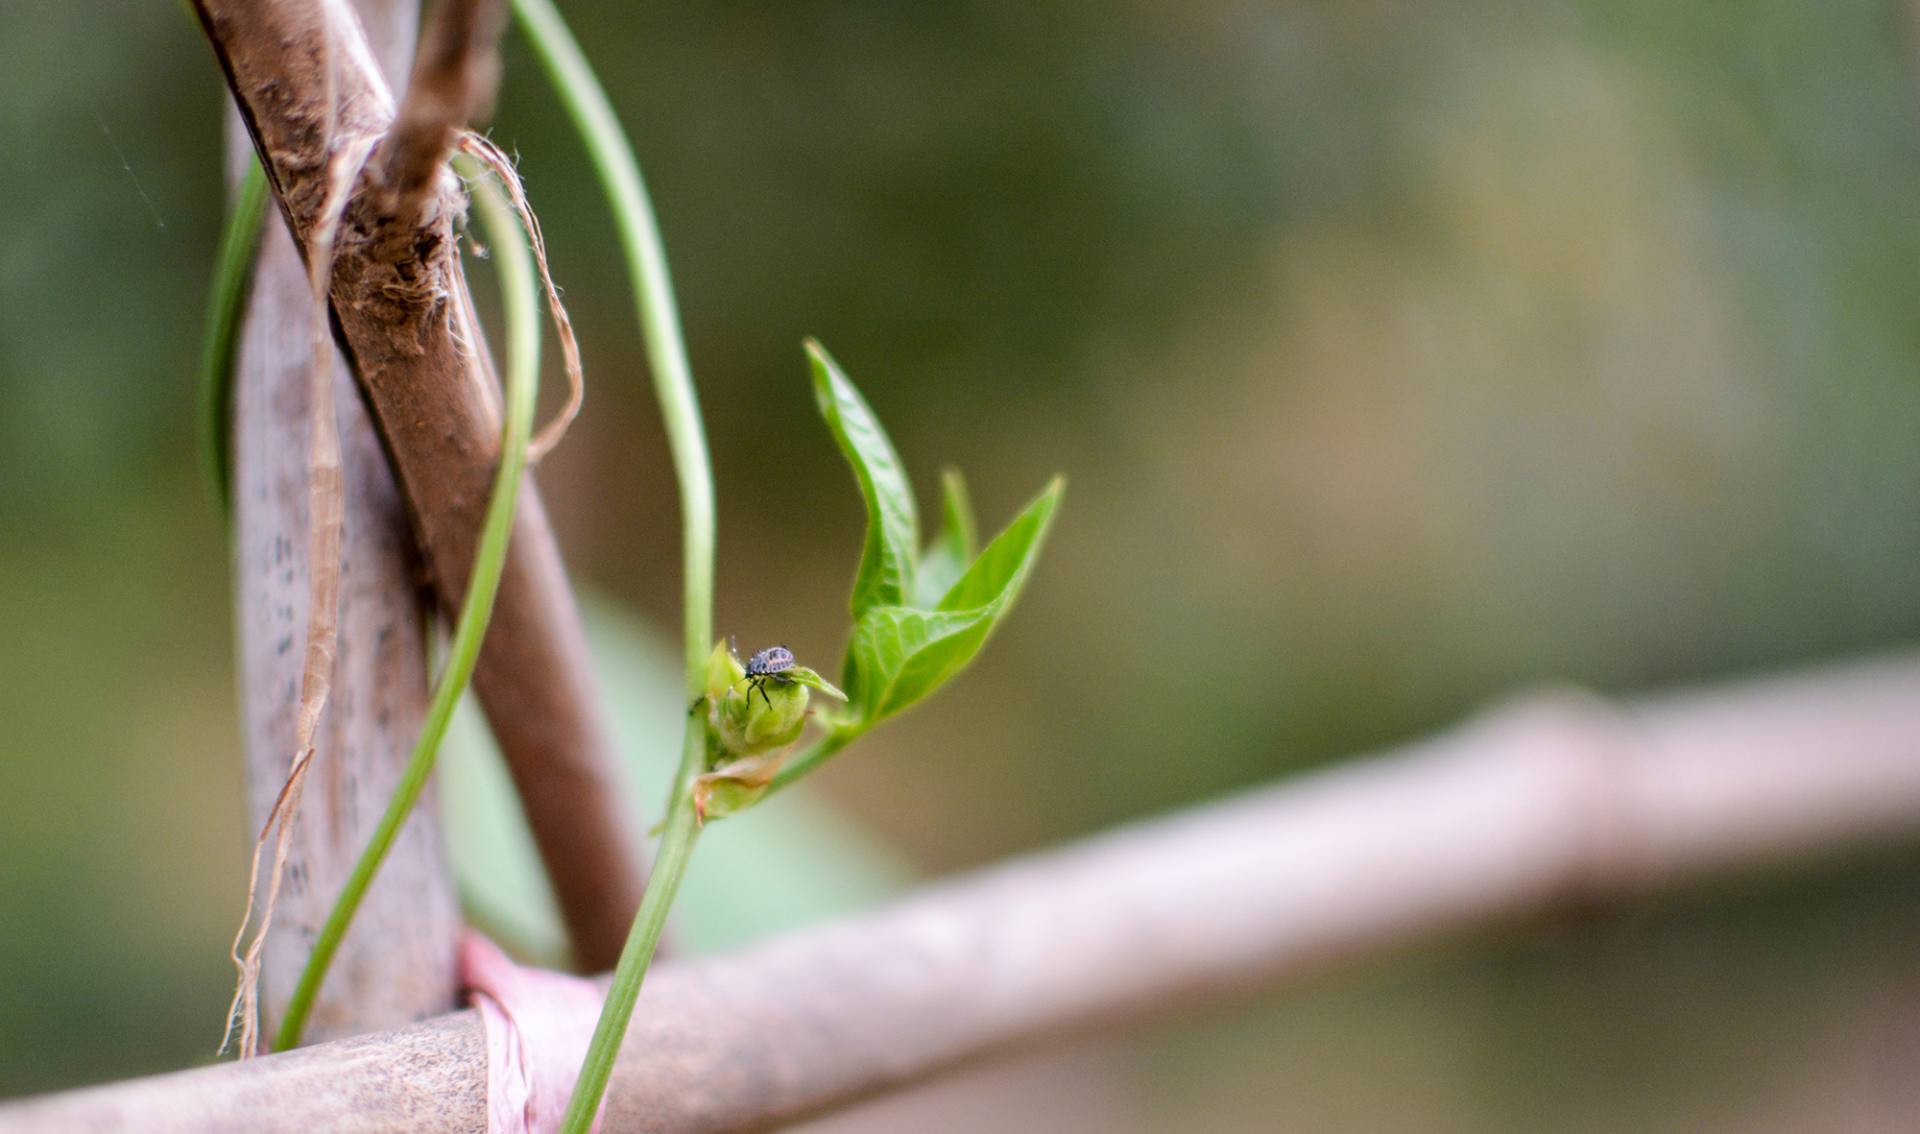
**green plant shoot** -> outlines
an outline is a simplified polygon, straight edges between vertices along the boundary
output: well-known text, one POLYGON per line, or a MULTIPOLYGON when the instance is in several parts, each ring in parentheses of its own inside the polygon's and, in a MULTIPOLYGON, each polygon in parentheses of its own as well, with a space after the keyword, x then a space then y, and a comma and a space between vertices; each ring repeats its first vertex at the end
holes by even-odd
POLYGON ((560 1125, 564 1134, 584 1134, 598 1112, 619 1047, 703 822, 743 810, 816 765, 878 721, 927 695, 966 666, 1010 607, 1038 550, 1061 492, 1058 480, 978 559, 973 558, 974 526, 964 486, 955 475, 947 479, 943 530, 924 558, 920 555, 917 514, 904 468, 870 406, 814 343, 815 398, 860 485, 870 522, 850 605, 856 621, 842 679, 845 695, 811 670, 796 666, 746 694, 737 658, 714 646, 711 622, 714 533, 713 480, 663 247, 634 153, 583 53, 550 0, 513 0, 513 13, 580 133, 610 202, 635 291, 637 308, 674 459, 682 504, 685 600, 684 637, 688 697, 693 698, 654 867, 560 1125), (814 691, 849 702, 849 709, 828 719, 826 736, 796 761, 784 757, 803 731, 814 691))
POLYGON ((662 829, 661 853, 574 1090, 561 1130, 578 1134, 592 1123, 672 899, 702 823, 743 812, 813 769, 878 723, 925 698, 968 666, 1016 600, 1046 538, 1065 485, 1058 477, 981 552, 973 554, 975 525, 963 480, 951 471, 944 480, 942 529, 924 556, 919 553, 916 510, 903 466, 871 408, 823 347, 809 341, 814 393, 822 416, 852 469, 870 519, 850 605, 855 616, 842 677, 845 694, 810 669, 795 665, 770 678, 751 678, 726 645, 713 646, 703 667, 704 687, 689 714, 689 726, 703 731, 704 766, 696 776, 679 778, 662 829), (785 758, 804 732, 813 690, 848 703, 845 710, 826 717, 824 735, 796 759, 785 758))

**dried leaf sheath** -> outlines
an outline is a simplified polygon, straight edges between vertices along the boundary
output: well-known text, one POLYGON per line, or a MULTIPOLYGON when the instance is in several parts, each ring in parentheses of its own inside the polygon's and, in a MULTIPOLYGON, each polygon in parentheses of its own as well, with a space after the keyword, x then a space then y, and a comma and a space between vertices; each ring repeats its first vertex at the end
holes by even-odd
POLYGON ((315 234, 309 264, 312 327, 309 375, 310 436, 308 496, 309 615, 296 723, 296 749, 286 783, 260 835, 251 860, 247 904, 232 953, 238 972, 235 996, 229 1010, 228 1029, 238 1028, 240 1058, 256 1055, 260 961, 278 899, 304 783, 315 756, 315 738, 330 693, 336 657, 344 523, 344 484, 333 396, 333 350, 326 289, 332 261, 335 234, 350 189, 373 146, 372 139, 361 138, 340 151, 333 160, 328 193, 315 234), (239 945, 253 916, 261 848, 271 831, 275 833, 269 888, 252 941, 241 951, 239 945))

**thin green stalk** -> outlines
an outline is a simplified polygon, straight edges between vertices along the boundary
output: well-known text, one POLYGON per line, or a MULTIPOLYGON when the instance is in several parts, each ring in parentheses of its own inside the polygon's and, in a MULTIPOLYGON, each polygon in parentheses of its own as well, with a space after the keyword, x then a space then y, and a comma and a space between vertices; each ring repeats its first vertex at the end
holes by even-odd
POLYGON ((629 271, 649 363, 674 461, 683 514, 685 665, 688 697, 697 697, 702 690, 706 655, 712 647, 712 593, 715 511, 710 462, 663 243, 635 154, 597 77, 551 0, 513 0, 513 13, 581 136, 607 196, 629 271))
MULTIPOLYGON (((682 880, 700 830, 689 789, 678 791, 670 806, 650 878, 632 928, 614 972, 614 976, 560 1127, 563 1134, 583 1134, 590 1129, 607 1087, 615 1061, 672 904, 682 880)), ((704 759, 704 721, 697 736, 689 729, 689 746, 697 743, 704 759)))
POLYGON ((201 447, 211 485, 223 517, 231 512, 231 443, 232 381, 238 332, 266 208, 268 194, 266 178, 257 161, 251 161, 225 221, 216 254, 203 333, 198 385, 201 403, 201 447))
MULTIPOLYGON (((704 688, 707 653, 711 648, 715 513, 711 466, 663 244, 634 152, 593 70, 551 0, 513 0, 514 14, 580 134, 607 196, 629 270, 655 390, 672 451, 682 507, 685 695, 698 699, 704 688)), ((706 763, 706 723, 702 714, 689 713, 659 853, 561 1127, 567 1134, 585 1134, 597 1109, 697 833, 690 788, 706 763)))
MULTIPOLYGON (((551 0, 513 0, 513 12, 582 138, 606 194, 632 281, 637 314, 680 490, 684 566, 685 694, 698 699, 707 684, 707 653, 712 647, 712 580, 714 576, 714 492, 699 399, 695 394, 665 249, 633 148, 582 51, 551 0)), ((699 829, 693 814, 693 782, 707 761, 707 723, 701 714, 689 714, 657 858, 612 981, 560 1130, 582 1134, 591 1126, 647 973, 699 829)))
POLYGON ((805 775, 846 746, 854 739, 856 734, 832 732, 816 741, 799 755, 784 763, 771 780, 766 794, 770 796, 805 775))
POLYGON ((466 593, 453 635, 447 662, 437 681, 417 743, 386 810, 325 922, 285 1011, 274 1045, 278 1051, 295 1048, 329 966, 363 897, 426 784, 453 713, 473 673, 504 566, 533 420, 538 373, 540 328, 536 285, 530 253, 511 207, 490 178, 476 181, 474 199, 496 255, 507 325, 506 408, 500 459, 466 593))

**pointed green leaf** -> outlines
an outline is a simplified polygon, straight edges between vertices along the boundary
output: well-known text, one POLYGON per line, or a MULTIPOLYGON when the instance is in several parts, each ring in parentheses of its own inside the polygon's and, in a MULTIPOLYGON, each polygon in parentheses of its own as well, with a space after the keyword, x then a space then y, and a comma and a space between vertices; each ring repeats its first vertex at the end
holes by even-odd
POLYGON ((912 493, 901 462, 878 419, 839 366, 819 343, 808 339, 807 344, 817 405, 856 476, 866 504, 869 519, 865 544, 851 599, 851 609, 856 619, 873 607, 903 604, 911 593, 918 541, 917 515, 912 493))
POLYGON ((867 726, 908 707, 957 672, 978 650, 992 624, 992 609, 978 609, 961 612, 934 612, 901 607, 878 607, 870 609, 857 623, 850 647, 860 677, 855 702, 867 726))
POLYGON ((1064 492, 1064 478, 1057 477, 984 549, 939 602, 938 609, 945 611, 964 610, 993 604, 1010 605, 1020 589, 1046 535, 1058 504, 1064 492))
POLYGON ((915 572, 913 597, 914 605, 925 608, 935 607, 974 557, 977 545, 976 526, 966 486, 958 470, 950 468, 943 472, 943 514, 941 530, 920 559, 915 572))
POLYGON ((856 704, 866 727, 910 706, 954 676, 971 661, 1016 599, 1043 543, 1064 486, 1057 478, 982 554, 953 587, 937 611, 875 606, 858 620, 848 653, 856 704))

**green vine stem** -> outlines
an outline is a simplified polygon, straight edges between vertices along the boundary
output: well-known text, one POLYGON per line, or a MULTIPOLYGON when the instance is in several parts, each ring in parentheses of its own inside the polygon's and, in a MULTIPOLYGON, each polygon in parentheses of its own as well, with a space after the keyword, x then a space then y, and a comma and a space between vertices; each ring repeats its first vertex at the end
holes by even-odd
POLYGON ((767 795, 771 795, 805 775, 853 741, 858 736, 858 732, 831 732, 816 741, 795 757, 785 762, 769 783, 767 795))
POLYGON ((268 190, 265 174, 257 161, 251 161, 224 224, 218 246, 203 333, 198 385, 201 403, 201 446, 207 473, 223 517, 231 513, 232 380, 238 331, 266 209, 268 190))
POLYGON ((275 1041, 276 1051, 296 1047, 330 964, 363 897, 424 788, 456 706, 474 671, 504 565, 534 418, 540 348, 538 296, 530 252, 512 208, 489 177, 474 181, 477 211, 496 255, 507 328, 506 402, 500 458, 465 598, 455 627, 446 664, 437 681, 418 740, 389 804, 323 925, 281 1021, 275 1041))
MULTIPOLYGON (((712 647, 712 602, 715 536, 715 507, 710 460, 663 244, 634 152, 593 70, 551 0, 513 0, 514 15, 579 132, 607 196, 629 270, 654 385, 673 457, 682 507, 685 694, 692 701, 703 692, 707 654, 712 647)), ((706 754, 705 714, 689 713, 657 859, 563 1119, 562 1131, 584 1134, 597 1112, 621 1042, 699 831, 692 800, 693 781, 703 771, 706 754)))
POLYGON ((688 697, 699 696, 707 653, 712 647, 712 584, 714 565, 715 506, 710 459, 663 243, 634 151, 591 67, 551 0, 513 0, 513 12, 579 133, 607 197, 629 271, 647 355, 674 462, 683 515, 684 658, 688 697))
POLYGON ((671 905, 681 884, 700 829, 694 811, 690 790, 676 797, 670 808, 650 878, 630 934, 615 969, 613 980, 560 1126, 561 1134, 587 1134, 597 1113, 648 968, 656 950, 671 905))

